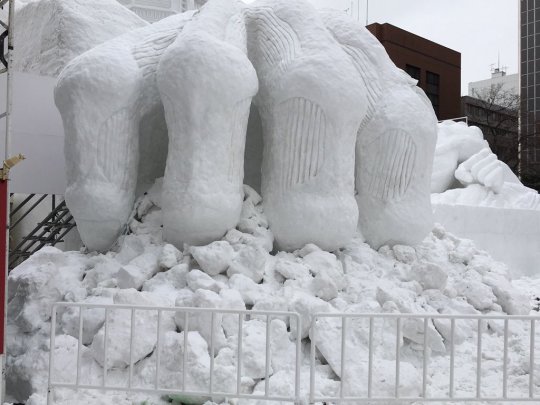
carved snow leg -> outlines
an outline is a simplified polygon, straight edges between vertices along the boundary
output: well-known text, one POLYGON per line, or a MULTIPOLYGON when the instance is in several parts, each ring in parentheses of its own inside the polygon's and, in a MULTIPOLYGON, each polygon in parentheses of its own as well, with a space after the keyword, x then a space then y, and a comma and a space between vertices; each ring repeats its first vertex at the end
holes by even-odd
POLYGON ((428 234, 433 225, 430 198, 430 182, 437 131, 435 115, 429 101, 413 80, 395 66, 380 43, 360 24, 343 13, 335 11, 327 11, 322 13, 325 24, 350 57, 368 90, 369 107, 359 131, 356 152, 356 183, 359 212, 359 229, 370 245, 377 248, 384 244, 417 244, 428 234))
POLYGON ((83 242, 91 250, 106 250, 113 244, 125 225, 132 208, 137 177, 138 151, 138 103, 140 87, 140 72, 128 49, 113 45, 114 49, 100 47, 77 58, 61 73, 55 92, 55 101, 63 120, 65 135, 65 150, 67 174, 66 202, 74 217, 83 242))
POLYGON ((359 227, 366 240, 372 247, 377 248, 385 244, 402 244, 413 245, 419 243, 432 230, 433 222, 430 195, 430 183, 436 137, 436 118, 430 103, 415 87, 403 85, 386 92, 383 101, 374 117, 366 127, 357 145, 357 161, 356 186, 358 191, 357 200, 360 208, 359 227))
POLYGON ((260 89, 255 101, 260 110, 263 126, 264 147, 262 175, 262 191, 265 211, 280 249, 291 250, 300 248, 309 243, 314 243, 327 250, 334 250, 344 245, 353 237, 357 225, 358 210, 354 197, 354 149, 357 131, 367 106, 366 90, 349 58, 324 27, 316 10, 308 2, 279 0, 257 2, 247 10, 249 55, 258 73, 260 89))
POLYGON ((169 134, 169 150, 163 186, 163 207, 164 233, 166 240, 181 248, 184 243, 193 244, 206 244, 221 237, 231 228, 235 227, 239 219, 242 202, 243 159, 246 129, 251 99, 257 91, 257 81, 256 74, 245 53, 245 30, 242 18, 231 2, 219 0, 208 3, 185 28, 183 32, 167 50, 160 62, 157 75, 158 86, 163 102, 169 134))

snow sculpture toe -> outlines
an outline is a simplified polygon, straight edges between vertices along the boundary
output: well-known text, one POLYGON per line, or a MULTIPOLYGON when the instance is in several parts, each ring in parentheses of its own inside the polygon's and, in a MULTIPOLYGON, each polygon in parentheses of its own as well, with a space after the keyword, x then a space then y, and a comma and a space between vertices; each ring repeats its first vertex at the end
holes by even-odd
POLYGON ((138 105, 140 72, 127 49, 120 48, 108 49, 100 48, 89 52, 74 60, 60 75, 55 94, 55 101, 62 115, 66 137, 65 143, 67 175, 66 201, 77 222, 82 239, 91 250, 107 249, 116 239, 127 220, 132 208, 137 176, 138 152, 138 105), (114 75, 108 74, 114 69, 114 75), (114 56, 107 50, 115 52, 114 56))
POLYGON ((184 243, 199 245, 209 243, 221 237, 238 223, 242 201, 243 160, 246 130, 251 100, 257 90, 257 81, 255 72, 245 53, 246 45, 245 27, 238 8, 233 3, 224 1, 212 1, 185 28, 182 34, 167 50, 160 61, 157 77, 159 90, 163 101, 169 134, 169 151, 163 186, 164 231, 167 240, 179 247, 184 243))
POLYGON ((325 28, 317 12, 308 4, 302 1, 259 1, 247 10, 249 56, 257 71, 260 89, 254 101, 260 112, 263 125, 264 152, 262 174, 262 189, 265 211, 279 247, 288 250, 297 249, 311 242, 331 251, 346 244, 354 234, 358 212, 353 195, 354 149, 355 135, 367 105, 366 90, 357 77, 352 63, 325 28))
POLYGON ((358 132, 358 140, 356 146, 356 186, 359 211, 359 229, 370 245, 376 248, 384 244, 417 244, 428 234, 433 225, 430 198, 430 182, 437 130, 436 125, 437 121, 429 100, 416 86, 415 82, 393 64, 382 46, 365 28, 342 13, 329 11, 322 13, 325 24, 353 61, 358 74, 366 85, 369 103, 366 114, 358 132))

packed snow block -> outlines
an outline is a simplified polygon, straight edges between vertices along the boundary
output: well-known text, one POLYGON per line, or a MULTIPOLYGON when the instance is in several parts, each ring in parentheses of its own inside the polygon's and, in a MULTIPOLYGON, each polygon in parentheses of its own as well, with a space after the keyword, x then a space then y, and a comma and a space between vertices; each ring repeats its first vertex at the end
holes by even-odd
POLYGON ((270 259, 270 255, 262 247, 248 245, 241 248, 241 249, 231 262, 227 271, 227 275, 231 277, 236 274, 241 274, 252 279, 255 283, 259 283, 263 278, 267 263, 270 259))
POLYGON ((327 250, 335 250, 348 242, 354 234, 358 211, 354 201, 354 149, 356 133, 367 104, 366 90, 349 58, 326 29, 317 11, 307 1, 259 1, 246 10, 249 57, 257 71, 260 89, 254 101, 261 115, 264 145, 262 172, 262 192, 265 212, 279 249, 294 250, 312 242, 327 250))
POLYGON ((75 0, 42 0, 29 2, 17 11, 16 16, 17 22, 14 35, 15 47, 13 66, 15 70, 46 76, 57 76, 64 67, 75 57, 96 46, 118 36, 149 24, 114 0, 98 0, 90 2, 83 2, 75 0))
MULTIPOLYGON (((6 382, 8 395, 17 402, 24 402, 34 393, 47 393, 49 361, 49 347, 45 346, 29 347, 23 355, 17 357, 11 361, 6 370, 6 382)), ((78 345, 78 340, 68 335, 57 335, 55 341, 52 375, 55 382, 75 384, 78 345)), ((81 346, 81 381, 87 381, 91 378, 100 374, 100 367, 89 354, 90 350, 86 346, 81 346)))
MULTIPOLYGON (((316 364, 316 371, 317 375, 314 393, 316 397, 339 397, 339 392, 340 382, 335 380, 335 376, 328 365, 316 364)), ((279 370, 271 376, 268 383, 269 395, 293 398, 295 394, 295 377, 294 370, 279 370)), ((309 367, 303 365, 300 371, 300 397, 305 398, 309 397, 310 376, 309 367)), ((238 405, 266 405, 269 401, 263 400, 240 399, 238 405)), ((266 380, 260 380, 253 389, 253 394, 260 395, 265 395, 266 380)))
MULTIPOLYGON (((191 392, 204 392, 208 390, 210 377, 210 350, 207 342, 197 331, 190 331, 187 335, 187 346, 184 346, 184 332, 179 333, 170 331, 163 334, 160 346, 160 365, 161 369, 159 387, 167 389, 182 389, 182 379, 185 372, 185 390, 191 392), (182 368, 186 360, 186 369, 182 368)), ((219 353, 216 349, 215 356, 213 380, 214 391, 229 393, 235 392, 236 386, 236 368, 231 357, 221 353, 230 349, 224 348, 219 353)), ((137 385, 149 388, 154 387, 156 374, 155 370, 157 353, 157 348, 151 356, 138 363, 135 380, 137 385)), ((204 404, 209 398, 182 396, 182 403, 193 404, 204 404)), ((214 401, 221 401, 214 397, 214 401)))
MULTIPOLYGON (((345 395, 365 396, 367 392, 369 353, 369 320, 349 318, 347 332, 345 337, 347 354, 345 368, 345 376, 341 376, 341 356, 342 322, 340 318, 320 318, 315 325, 315 335, 310 336, 312 342, 338 377, 343 377, 345 395)), ((395 346, 396 342, 395 327, 395 321, 389 320, 378 320, 374 325, 373 359, 373 389, 377 396, 392 396, 395 384, 395 346)), ((417 369, 409 361, 401 361, 400 390, 403 396, 414 396, 419 394, 421 387, 421 378, 417 369)), ((404 345, 402 340, 399 345, 404 345)))
POLYGON ((187 273, 186 279, 188 287, 195 291, 199 289, 212 291, 216 293, 219 293, 221 289, 225 288, 224 284, 220 282, 215 280, 207 274, 199 270, 195 269, 187 273))
POLYGON ((31 332, 42 327, 44 322, 50 320, 52 303, 63 301, 65 296, 68 292, 80 290, 80 285, 85 269, 85 261, 79 253, 71 252, 65 253, 54 247, 45 247, 10 272, 8 280, 8 318, 13 322, 24 332, 31 332))
POLYGON ((169 150, 163 185, 162 197, 165 239, 180 248, 185 243, 193 245, 204 245, 220 238, 239 221, 243 198, 243 170, 245 138, 251 100, 258 88, 256 72, 246 56, 246 36, 244 23, 238 2, 215 0, 210 2, 187 24, 182 33, 167 49, 160 60, 157 75, 157 84, 163 102, 169 135, 169 150))
POLYGON ((505 312, 511 315, 527 315, 530 311, 529 299, 526 294, 516 289, 505 275, 491 272, 482 277, 482 281, 489 286, 490 286, 497 300, 497 302, 505 312))
POLYGON ((172 306, 174 306, 179 290, 184 289, 187 285, 187 275, 189 271, 188 265, 183 263, 184 264, 179 264, 166 271, 157 273, 155 276, 143 283, 142 291, 147 291, 163 297, 168 297, 168 303, 172 306))
POLYGON ((155 248, 148 251, 130 261, 127 265, 121 267, 117 274, 118 287, 126 289, 128 288, 141 289, 145 281, 146 281, 153 277, 159 270, 159 254, 158 250, 162 249, 155 248))
POLYGON ((343 13, 328 12, 323 14, 325 24, 353 61, 357 77, 366 84, 368 99, 367 114, 360 108, 357 113, 363 120, 359 129, 356 147, 356 185, 359 210, 359 229, 370 245, 375 248, 388 244, 402 244, 413 245, 420 242, 431 230, 433 224, 430 201, 430 186, 433 158, 437 136, 437 120, 430 102, 413 80, 397 68, 390 59, 381 44, 359 23, 343 13))
MULTIPOLYGON (((93 358, 103 367, 108 369, 129 367, 130 361, 131 309, 110 309, 107 326, 107 350, 106 355, 107 361, 105 365, 105 323, 93 338, 90 348, 93 358)), ((133 362, 136 363, 151 353, 154 349, 157 339, 158 310, 135 310, 134 314, 133 362)), ((125 290, 118 290, 114 297, 114 303, 121 305, 140 305, 153 307, 163 305, 163 299, 151 293, 129 289, 125 290)), ((173 312, 163 313, 162 333, 176 329, 172 317, 173 312)))
POLYGON ((180 251, 174 246, 170 244, 164 244, 159 260, 159 266, 162 268, 169 269, 177 265, 180 260, 182 260, 183 256, 182 252, 180 251))
MULTIPOLYGON (((243 298, 238 290, 225 288, 219 292, 223 304, 223 308, 232 309, 243 311, 247 309, 246 308, 243 298)), ((239 319, 241 315, 239 316, 235 314, 224 314, 222 324, 225 334, 228 337, 238 334, 239 319)))
MULTIPOLYGON (((180 311, 175 313, 175 324, 183 331, 197 331, 207 342, 211 341, 212 331, 213 337, 214 347, 218 350, 226 345, 226 337, 222 326, 223 322, 223 313, 216 312, 213 316, 211 311, 205 312, 186 312, 180 311), (187 325, 185 322, 186 314, 187 314, 187 325)), ((198 289, 192 294, 178 297, 175 307, 189 307, 215 309, 224 309, 224 302, 221 296, 211 290, 198 289)))
MULTIPOLYGON (((396 312, 416 314, 420 314, 428 312, 435 313, 435 310, 426 304, 423 305, 417 301, 417 294, 413 291, 398 287, 389 285, 382 285, 377 287, 376 298, 380 305, 384 308, 385 304, 391 303, 395 304, 396 312)), ((418 344, 423 344, 424 340, 424 320, 420 318, 413 318, 409 319, 404 319, 402 323, 402 332, 404 337, 418 344)), ((442 337, 435 328, 432 321, 429 320, 426 331, 428 347, 433 351, 445 353, 446 351, 442 337)))
POLYGON ((199 265, 201 270, 212 276, 222 273, 226 271, 234 255, 234 250, 230 244, 226 241, 216 241, 204 246, 194 246, 190 248, 190 252, 199 265))
POLYGON ((424 289, 438 289, 443 290, 447 283, 448 275, 439 265, 433 263, 425 262, 418 262, 413 264, 410 271, 412 278, 420 283, 424 289))
MULTIPOLYGON (((79 327, 80 311, 82 311, 83 332, 82 339, 82 344, 89 345, 96 334, 103 325, 105 320, 105 314, 103 310, 99 308, 87 308, 67 307, 61 318, 62 328, 65 333, 72 336, 77 339, 79 338, 79 327)), ((92 304, 113 304, 113 298, 104 296, 93 296, 85 299, 81 303, 92 304)))
POLYGON ((332 306, 323 300, 312 295, 301 291, 292 291, 289 303, 289 311, 296 312, 300 315, 301 325, 301 330, 298 332, 297 323, 294 319, 291 322, 291 333, 296 337, 300 336, 301 339, 308 337, 313 313, 331 312, 333 310, 332 306))

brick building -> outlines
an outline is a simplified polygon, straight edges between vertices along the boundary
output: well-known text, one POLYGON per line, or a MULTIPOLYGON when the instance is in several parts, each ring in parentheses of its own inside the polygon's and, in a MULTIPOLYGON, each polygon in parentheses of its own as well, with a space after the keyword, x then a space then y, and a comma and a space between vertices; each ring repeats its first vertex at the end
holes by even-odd
POLYGON ((368 30, 382 43, 391 59, 396 65, 418 81, 418 85, 423 89, 431 101, 438 118, 441 120, 459 117, 461 113, 460 87, 461 83, 461 54, 458 52, 402 29, 387 23, 382 24, 374 23, 367 26, 368 30))

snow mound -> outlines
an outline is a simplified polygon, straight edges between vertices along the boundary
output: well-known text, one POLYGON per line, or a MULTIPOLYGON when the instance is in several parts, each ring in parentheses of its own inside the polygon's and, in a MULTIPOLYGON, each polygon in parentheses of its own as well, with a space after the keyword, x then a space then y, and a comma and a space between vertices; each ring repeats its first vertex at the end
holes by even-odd
POLYGON ((15 17, 16 21, 14 39, 15 44, 14 65, 14 70, 48 76, 56 77, 67 63, 80 54, 106 41, 140 27, 149 24, 115 0, 41 0, 29 2, 18 9, 15 17))
MULTIPOLYGON (((115 249, 105 254, 64 253, 54 248, 44 248, 11 272, 8 329, 8 353, 7 370, 9 395, 18 403, 45 404, 50 328, 49 309, 52 302, 62 300, 73 302, 131 304, 292 311, 299 313, 303 322, 302 331, 286 318, 274 318, 270 325, 271 335, 270 391, 274 394, 293 393, 295 340, 300 335, 304 353, 308 353, 311 343, 317 346, 317 389, 322 396, 339 393, 341 321, 324 318, 317 323, 315 340, 308 329, 312 314, 323 312, 377 313, 528 314, 531 308, 529 298, 512 286, 505 266, 474 246, 473 242, 454 237, 439 226, 418 246, 383 246, 376 252, 358 237, 340 251, 327 252, 312 244, 290 253, 273 250, 273 238, 263 211, 260 196, 247 186, 239 229, 232 229, 219 241, 203 247, 184 246, 183 253, 163 242, 158 180, 151 193, 144 195, 138 202, 129 226, 130 234, 121 237, 115 249)), ((184 316, 163 315, 161 352, 163 387, 181 378, 183 353, 188 353, 187 386, 193 390, 207 388, 210 363, 209 314, 200 313, 189 316, 188 346, 184 347, 184 316)), ((215 387, 227 391, 236 386, 235 348, 238 341, 238 317, 217 314, 214 344, 215 387)), ((244 321, 243 337, 245 358, 241 389, 247 393, 264 393, 264 361, 265 321, 251 316, 244 321)), ((156 314, 150 312, 137 315, 133 382, 139 386, 153 386, 156 360, 156 314)), ((110 337, 107 368, 111 384, 125 385, 128 378, 130 317, 121 309, 110 312, 108 333, 110 337)), ((423 323, 412 320, 403 324, 400 391, 416 396, 421 388, 423 323)), ((83 381, 99 384, 103 375, 103 310, 86 311, 81 360, 83 381)), ((78 311, 59 312, 55 348, 55 380, 72 382, 77 351, 78 311)), ((374 393, 391 395, 395 356, 395 326, 388 320, 376 324, 374 393)), ((445 321, 429 322, 426 336, 431 353, 430 392, 443 395, 447 378, 449 326, 445 321)), ((347 395, 363 393, 367 363, 359 360, 368 352, 366 323, 354 321, 346 338, 349 353, 359 353, 346 367, 347 395)), ((135 400, 158 404, 167 402, 156 396, 120 394, 109 398, 97 392, 82 393, 75 399, 73 391, 55 390, 57 403, 130 403, 135 400)), ((525 347, 510 353, 510 387, 523 390, 527 385, 526 367, 528 352, 525 347)), ((459 353, 475 353, 475 325, 464 322, 455 326, 459 353)), ((465 392, 471 387, 471 358, 456 356, 456 391, 465 392)), ((500 340, 501 328, 490 324, 484 348, 486 356, 497 356, 495 341, 500 340)), ((483 368, 483 381, 496 381, 502 374, 501 368, 490 363, 483 368)), ((309 362, 304 356, 301 367, 302 394, 306 395, 309 385, 309 362)), ((515 328, 516 342, 528 333, 524 328, 515 328)), ((242 400, 241 404, 254 404, 258 401, 242 400)))

